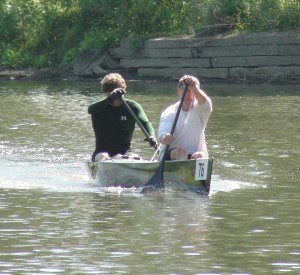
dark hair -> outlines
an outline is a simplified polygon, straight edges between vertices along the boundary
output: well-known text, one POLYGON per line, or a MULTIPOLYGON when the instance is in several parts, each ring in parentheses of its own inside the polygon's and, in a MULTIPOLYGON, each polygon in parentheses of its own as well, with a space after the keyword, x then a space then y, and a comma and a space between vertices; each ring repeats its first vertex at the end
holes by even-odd
POLYGON ((111 73, 107 75, 101 80, 102 90, 105 93, 109 93, 113 91, 114 89, 119 88, 126 89, 126 84, 124 79, 120 74, 116 73, 111 73))

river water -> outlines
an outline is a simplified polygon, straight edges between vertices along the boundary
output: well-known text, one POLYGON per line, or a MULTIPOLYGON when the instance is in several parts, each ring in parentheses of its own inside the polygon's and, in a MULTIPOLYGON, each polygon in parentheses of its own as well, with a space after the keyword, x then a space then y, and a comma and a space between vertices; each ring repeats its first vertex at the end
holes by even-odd
MULTIPOLYGON (((0 274, 58 274, 63 273, 90 274, 269 274, 300 274, 300 213, 299 209, 300 113, 300 86, 206 85, 202 88, 211 96, 214 110, 208 123, 206 135, 210 155, 214 157, 214 171, 210 196, 206 197, 188 192, 169 190, 161 197, 140 195, 138 190, 94 187, 89 183, 84 162, 89 159, 94 147, 94 139, 87 108, 88 104, 100 98, 98 84, 94 82, 69 83, 65 82, 52 83, 18 82, 0 82, 0 274)), ((142 104, 156 130, 160 112, 168 105, 176 100, 175 83, 129 82, 127 98, 133 99, 142 104)), ((143 133, 137 128, 133 143, 134 152, 150 158, 154 152, 143 140, 143 133)))

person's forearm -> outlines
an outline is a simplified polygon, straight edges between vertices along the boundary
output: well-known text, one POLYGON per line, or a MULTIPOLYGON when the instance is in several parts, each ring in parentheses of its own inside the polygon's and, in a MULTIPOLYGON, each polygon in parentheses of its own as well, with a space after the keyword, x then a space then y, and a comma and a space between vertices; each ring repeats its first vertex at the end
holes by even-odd
POLYGON ((200 87, 195 87, 194 95, 195 95, 199 103, 202 104, 206 103, 207 100, 207 96, 203 90, 202 91, 200 87))
POLYGON ((152 128, 152 124, 148 121, 148 122, 142 124, 144 124, 144 128, 145 128, 149 135, 150 136, 155 136, 155 132, 153 126, 152 128))

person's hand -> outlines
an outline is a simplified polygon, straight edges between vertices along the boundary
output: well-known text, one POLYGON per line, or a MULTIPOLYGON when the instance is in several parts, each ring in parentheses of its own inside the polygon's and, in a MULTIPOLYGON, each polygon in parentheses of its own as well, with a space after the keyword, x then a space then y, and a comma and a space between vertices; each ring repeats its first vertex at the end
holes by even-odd
POLYGON ((208 99, 208 97, 205 93, 200 87, 200 83, 198 79, 196 77, 188 75, 184 75, 179 81, 179 82, 184 83, 190 82, 188 91, 190 91, 196 98, 200 104, 204 104, 208 99))
POLYGON ((166 145, 170 145, 175 139, 176 138, 172 135, 170 134, 166 134, 163 136, 162 143, 166 145))
POLYGON ((108 96, 108 100, 111 102, 113 102, 115 100, 121 99, 123 95, 127 94, 126 93, 124 89, 120 88, 117 88, 113 90, 108 96))
POLYGON ((179 81, 180 82, 185 84, 185 83, 189 82, 189 88, 190 86, 191 90, 194 90, 196 88, 200 89, 200 83, 198 79, 196 77, 188 75, 184 75, 179 81))
POLYGON ((203 158, 205 154, 203 152, 199 151, 198 151, 194 153, 193 153, 191 157, 191 159, 194 159, 203 158))
POLYGON ((153 148, 157 149, 158 145, 156 138, 153 136, 150 136, 144 140, 147 141, 151 147, 155 147, 153 148))

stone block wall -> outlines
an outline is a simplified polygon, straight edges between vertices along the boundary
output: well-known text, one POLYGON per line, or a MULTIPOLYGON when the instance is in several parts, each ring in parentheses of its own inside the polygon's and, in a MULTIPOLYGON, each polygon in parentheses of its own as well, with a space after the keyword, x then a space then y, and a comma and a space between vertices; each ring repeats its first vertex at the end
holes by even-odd
POLYGON ((112 58, 119 60, 121 69, 126 69, 135 70, 140 78, 177 79, 184 74, 193 74, 201 79, 216 80, 230 80, 242 82, 249 80, 257 80, 263 82, 283 82, 287 83, 300 81, 300 31, 295 31, 286 33, 264 33, 230 36, 226 36, 222 35, 210 37, 173 39, 165 38, 152 39, 145 41, 135 50, 130 50, 130 42, 127 40, 122 41, 120 47, 109 50, 112 58))

